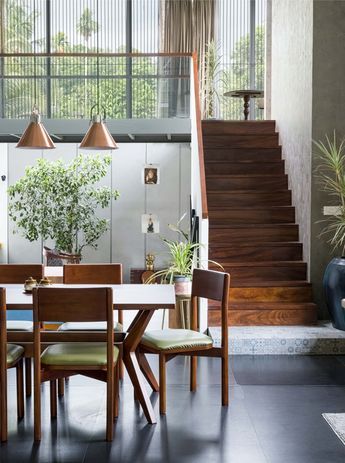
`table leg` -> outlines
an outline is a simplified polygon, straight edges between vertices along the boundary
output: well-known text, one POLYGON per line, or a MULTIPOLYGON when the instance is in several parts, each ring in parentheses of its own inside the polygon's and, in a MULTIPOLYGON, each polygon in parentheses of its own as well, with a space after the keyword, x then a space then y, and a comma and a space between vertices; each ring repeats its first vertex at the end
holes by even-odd
POLYGON ((250 97, 249 95, 244 95, 244 119, 247 120, 248 120, 249 111, 249 107, 250 97))
POLYGON ((139 312, 132 323, 127 333, 123 346, 123 360, 134 388, 135 396, 138 400, 149 423, 154 424, 157 422, 152 405, 147 393, 136 354, 136 350, 148 324, 153 315, 154 310, 145 310, 139 312))

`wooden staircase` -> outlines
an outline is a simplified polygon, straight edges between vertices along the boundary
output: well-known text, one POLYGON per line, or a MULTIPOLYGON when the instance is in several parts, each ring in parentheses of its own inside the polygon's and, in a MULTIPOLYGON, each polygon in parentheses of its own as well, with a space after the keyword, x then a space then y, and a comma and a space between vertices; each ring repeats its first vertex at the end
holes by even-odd
MULTIPOLYGON (((230 325, 291 325, 314 324, 317 319, 316 305, 312 301, 311 285, 307 280, 307 265, 302 260, 302 245, 299 241, 298 226, 295 222, 295 211, 291 204, 291 192, 288 188, 288 180, 284 167, 274 121, 203 121, 202 125, 210 228, 209 233, 210 250, 209 258, 222 264, 231 276, 230 300, 228 321, 230 325)), ((220 326, 220 312, 217 304, 209 305, 209 326, 220 326)))

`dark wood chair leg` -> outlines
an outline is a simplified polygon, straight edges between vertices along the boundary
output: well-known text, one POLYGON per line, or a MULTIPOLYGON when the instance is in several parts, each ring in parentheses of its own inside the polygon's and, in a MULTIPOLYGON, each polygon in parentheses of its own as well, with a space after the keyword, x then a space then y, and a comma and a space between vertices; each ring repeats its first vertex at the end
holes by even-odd
POLYGON ((30 357, 26 357, 25 360, 25 387, 26 397, 31 397, 32 393, 32 366, 31 359, 30 357))
POLYGON ((65 379, 68 379, 66 378, 59 378, 58 381, 58 396, 60 397, 64 396, 65 390, 65 379))
MULTIPOLYGON (((41 394, 40 381, 35 378, 34 381, 34 440, 36 441, 40 441, 41 439, 41 394)), ((35 376, 39 376, 36 374, 35 372, 35 376)))
POLYGON ((51 417, 52 419, 57 417, 57 395, 56 380, 51 380, 50 383, 50 403, 51 417))
POLYGON ((17 392, 17 413, 18 419, 22 419, 24 416, 24 391, 23 370, 23 359, 20 359, 16 366, 16 370, 17 392))
POLYGON ((190 390, 194 392, 196 391, 197 387, 197 357, 195 356, 191 356, 190 365, 190 390))
POLYGON ((122 361, 118 361, 115 367, 114 376, 114 420, 118 417, 119 411, 119 375, 122 361))
POLYGON ((1 365, 0 392, 0 417, 1 423, 0 421, 1 429, 1 442, 6 442, 8 437, 8 433, 7 412, 7 370, 6 365, 1 365))
POLYGON ((107 399, 106 421, 106 439, 109 443, 113 440, 114 420, 113 416, 114 412, 114 380, 113 375, 110 380, 110 378, 107 373, 107 399))
POLYGON ((228 358, 222 357, 221 362, 222 360, 222 405, 224 406, 228 406, 229 404, 229 391, 228 368, 228 358))
POLYGON ((166 359, 165 354, 161 353, 159 355, 159 386, 160 394, 159 398, 160 404, 160 414, 166 414, 166 359))

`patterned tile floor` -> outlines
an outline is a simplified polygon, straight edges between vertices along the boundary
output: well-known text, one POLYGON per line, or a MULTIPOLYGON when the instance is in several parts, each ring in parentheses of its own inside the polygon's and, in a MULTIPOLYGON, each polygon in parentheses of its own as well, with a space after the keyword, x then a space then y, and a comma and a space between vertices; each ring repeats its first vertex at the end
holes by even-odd
MULTIPOLYGON (((345 331, 341 331, 334 328, 329 321, 322 321, 316 326, 265 326, 233 327, 229 328, 229 350, 230 354, 245 355, 323 355, 345 354, 345 331)), ((220 327, 211 327, 209 330, 216 344, 220 344, 220 327)))

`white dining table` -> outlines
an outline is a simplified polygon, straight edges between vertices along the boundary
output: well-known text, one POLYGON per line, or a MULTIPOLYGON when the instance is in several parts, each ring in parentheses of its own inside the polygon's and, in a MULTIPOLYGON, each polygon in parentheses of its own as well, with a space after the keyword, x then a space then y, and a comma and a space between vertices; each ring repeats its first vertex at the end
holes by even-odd
MULTIPOLYGON (((126 331, 123 342, 123 360, 134 388, 135 396, 138 400, 149 423, 154 424, 156 420, 152 405, 147 393, 137 357, 137 349, 146 328, 155 311, 159 309, 175 309, 175 293, 173 285, 152 285, 132 284, 110 285, 74 285, 54 284, 50 286, 56 288, 77 287, 84 288, 95 287, 111 287, 113 291, 113 299, 114 309, 129 310, 136 310, 137 312, 132 322, 126 331)), ((32 294, 24 292, 23 285, 13 284, 4 284, 0 283, 0 287, 6 288, 6 306, 8 310, 33 310, 32 294)), ((8 332, 9 342, 23 343, 27 348, 29 343, 32 349, 32 333, 14 332, 8 332)), ((61 339, 65 339, 66 333, 56 331, 43 333, 47 342, 57 342, 61 339)), ((67 335, 72 340, 82 340, 82 333, 72 332, 67 335)), ((93 339, 99 339, 101 333, 94 333, 93 339)), ((88 340, 91 334, 87 332, 88 340)))

